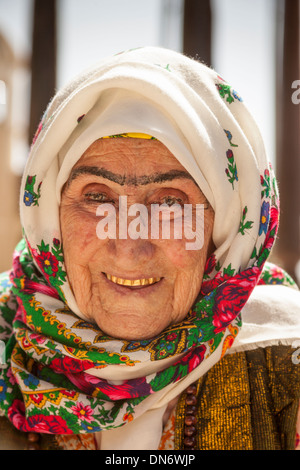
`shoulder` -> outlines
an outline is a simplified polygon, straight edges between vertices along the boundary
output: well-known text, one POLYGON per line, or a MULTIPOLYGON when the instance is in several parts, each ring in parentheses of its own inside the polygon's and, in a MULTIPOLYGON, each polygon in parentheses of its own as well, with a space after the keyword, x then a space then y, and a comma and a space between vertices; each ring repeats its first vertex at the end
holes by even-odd
MULTIPOLYGON (((278 284, 276 285, 259 285, 255 287, 243 311, 244 316, 247 317, 255 315, 259 310, 264 309, 266 316, 271 313, 282 314, 286 311, 293 321, 299 321, 300 305, 300 291, 296 288, 278 284)), ((256 314, 255 319, 261 322, 263 320, 259 320, 260 316, 256 314)), ((277 315, 277 320, 281 320, 280 319, 277 315)))
POLYGON ((296 348, 300 347, 300 291, 296 289, 280 285, 262 285, 255 288, 244 308, 241 313, 242 321, 242 328, 233 345, 232 352, 237 352, 250 349, 275 345, 288 345, 296 348))

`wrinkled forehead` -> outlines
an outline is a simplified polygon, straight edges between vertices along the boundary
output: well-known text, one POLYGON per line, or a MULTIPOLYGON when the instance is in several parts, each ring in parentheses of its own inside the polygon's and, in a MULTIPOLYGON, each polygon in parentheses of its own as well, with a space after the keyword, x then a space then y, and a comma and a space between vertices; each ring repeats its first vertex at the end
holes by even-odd
POLYGON ((122 169, 127 170, 129 165, 134 168, 137 173, 142 172, 144 168, 151 167, 158 169, 165 167, 176 170, 184 170, 184 167, 167 147, 157 139, 147 135, 141 138, 139 133, 139 137, 123 136, 111 136, 98 139, 87 148, 76 163, 73 168, 77 168, 83 164, 97 162, 101 162, 113 165, 117 169, 122 169))
POLYGON ((113 136, 99 139, 92 143, 75 164, 70 173, 67 183, 70 185, 74 180, 83 175, 92 175, 104 178, 114 182, 122 186, 126 185, 133 186, 144 186, 154 183, 162 183, 176 179, 189 179, 198 187, 194 179, 190 174, 162 142, 150 136, 138 134, 137 136, 113 136))
POLYGON ((132 134, 125 134, 123 135, 116 135, 99 138, 92 143, 83 153, 74 166, 76 167, 80 162, 100 156, 107 159, 111 158, 120 164, 125 156, 128 159, 133 158, 140 158, 155 159, 159 165, 159 160, 158 156, 170 161, 173 165, 180 164, 177 159, 164 144, 157 139, 147 134, 137 134, 137 138, 132 134))

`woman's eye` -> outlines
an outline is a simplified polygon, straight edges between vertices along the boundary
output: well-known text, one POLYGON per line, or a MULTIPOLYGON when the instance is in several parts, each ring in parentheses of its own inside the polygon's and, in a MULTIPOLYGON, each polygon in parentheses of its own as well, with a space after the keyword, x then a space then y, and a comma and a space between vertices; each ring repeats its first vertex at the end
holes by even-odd
POLYGON ((84 196, 85 200, 92 202, 104 203, 111 202, 111 203, 114 201, 109 200, 108 196, 106 194, 102 193, 92 192, 87 192, 89 193, 85 193, 84 196))
POLYGON ((177 204, 181 205, 183 204, 183 200, 180 198, 178 198, 170 196, 167 196, 162 198, 162 202, 163 204, 167 204, 169 206, 173 206, 171 205, 177 204))

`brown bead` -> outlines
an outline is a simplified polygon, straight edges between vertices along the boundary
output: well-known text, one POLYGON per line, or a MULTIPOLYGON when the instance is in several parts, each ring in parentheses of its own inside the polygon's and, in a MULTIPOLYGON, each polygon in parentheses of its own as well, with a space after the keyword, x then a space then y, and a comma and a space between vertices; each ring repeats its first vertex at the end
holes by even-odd
POLYGON ((197 419, 196 416, 192 415, 187 415, 189 416, 185 416, 185 425, 188 426, 194 425, 197 423, 197 419))
POLYGON ((28 436, 28 441, 32 443, 34 442, 38 442, 40 437, 39 434, 35 433, 29 433, 28 436))
POLYGON ((196 405, 197 401, 197 397, 194 395, 187 395, 186 398, 186 404, 189 405, 196 405))
POLYGON ((195 415, 196 413, 196 406, 192 405, 188 405, 186 408, 186 412, 185 410, 186 415, 195 415))
POLYGON ((190 449, 195 446, 196 442, 196 441, 195 437, 191 436, 187 437, 185 437, 184 441, 184 445, 186 448, 190 448, 190 449))
POLYGON ((190 437, 195 435, 196 433, 196 428, 193 426, 185 426, 184 431, 185 436, 190 437))
POLYGON ((197 433, 196 425, 197 421, 196 412, 197 414, 197 388, 195 384, 191 384, 186 390, 186 396, 185 401, 186 407, 185 414, 185 418, 184 423, 185 421, 184 433, 185 437, 183 443, 185 449, 194 450, 196 445, 196 440, 195 436, 197 433))
POLYGON ((196 395, 197 391, 197 388, 195 384, 192 384, 188 386, 186 390, 187 394, 189 394, 196 395))

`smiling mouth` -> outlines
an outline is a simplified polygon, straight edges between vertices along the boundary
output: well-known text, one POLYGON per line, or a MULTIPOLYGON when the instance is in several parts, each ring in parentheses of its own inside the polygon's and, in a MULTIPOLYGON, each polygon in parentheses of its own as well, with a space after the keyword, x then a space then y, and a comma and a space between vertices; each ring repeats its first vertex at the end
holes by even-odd
POLYGON ((106 277, 109 280, 118 285, 130 287, 140 287, 149 286, 154 284, 158 282, 163 278, 159 277, 155 277, 139 279, 131 280, 121 278, 105 273, 103 273, 106 277))

